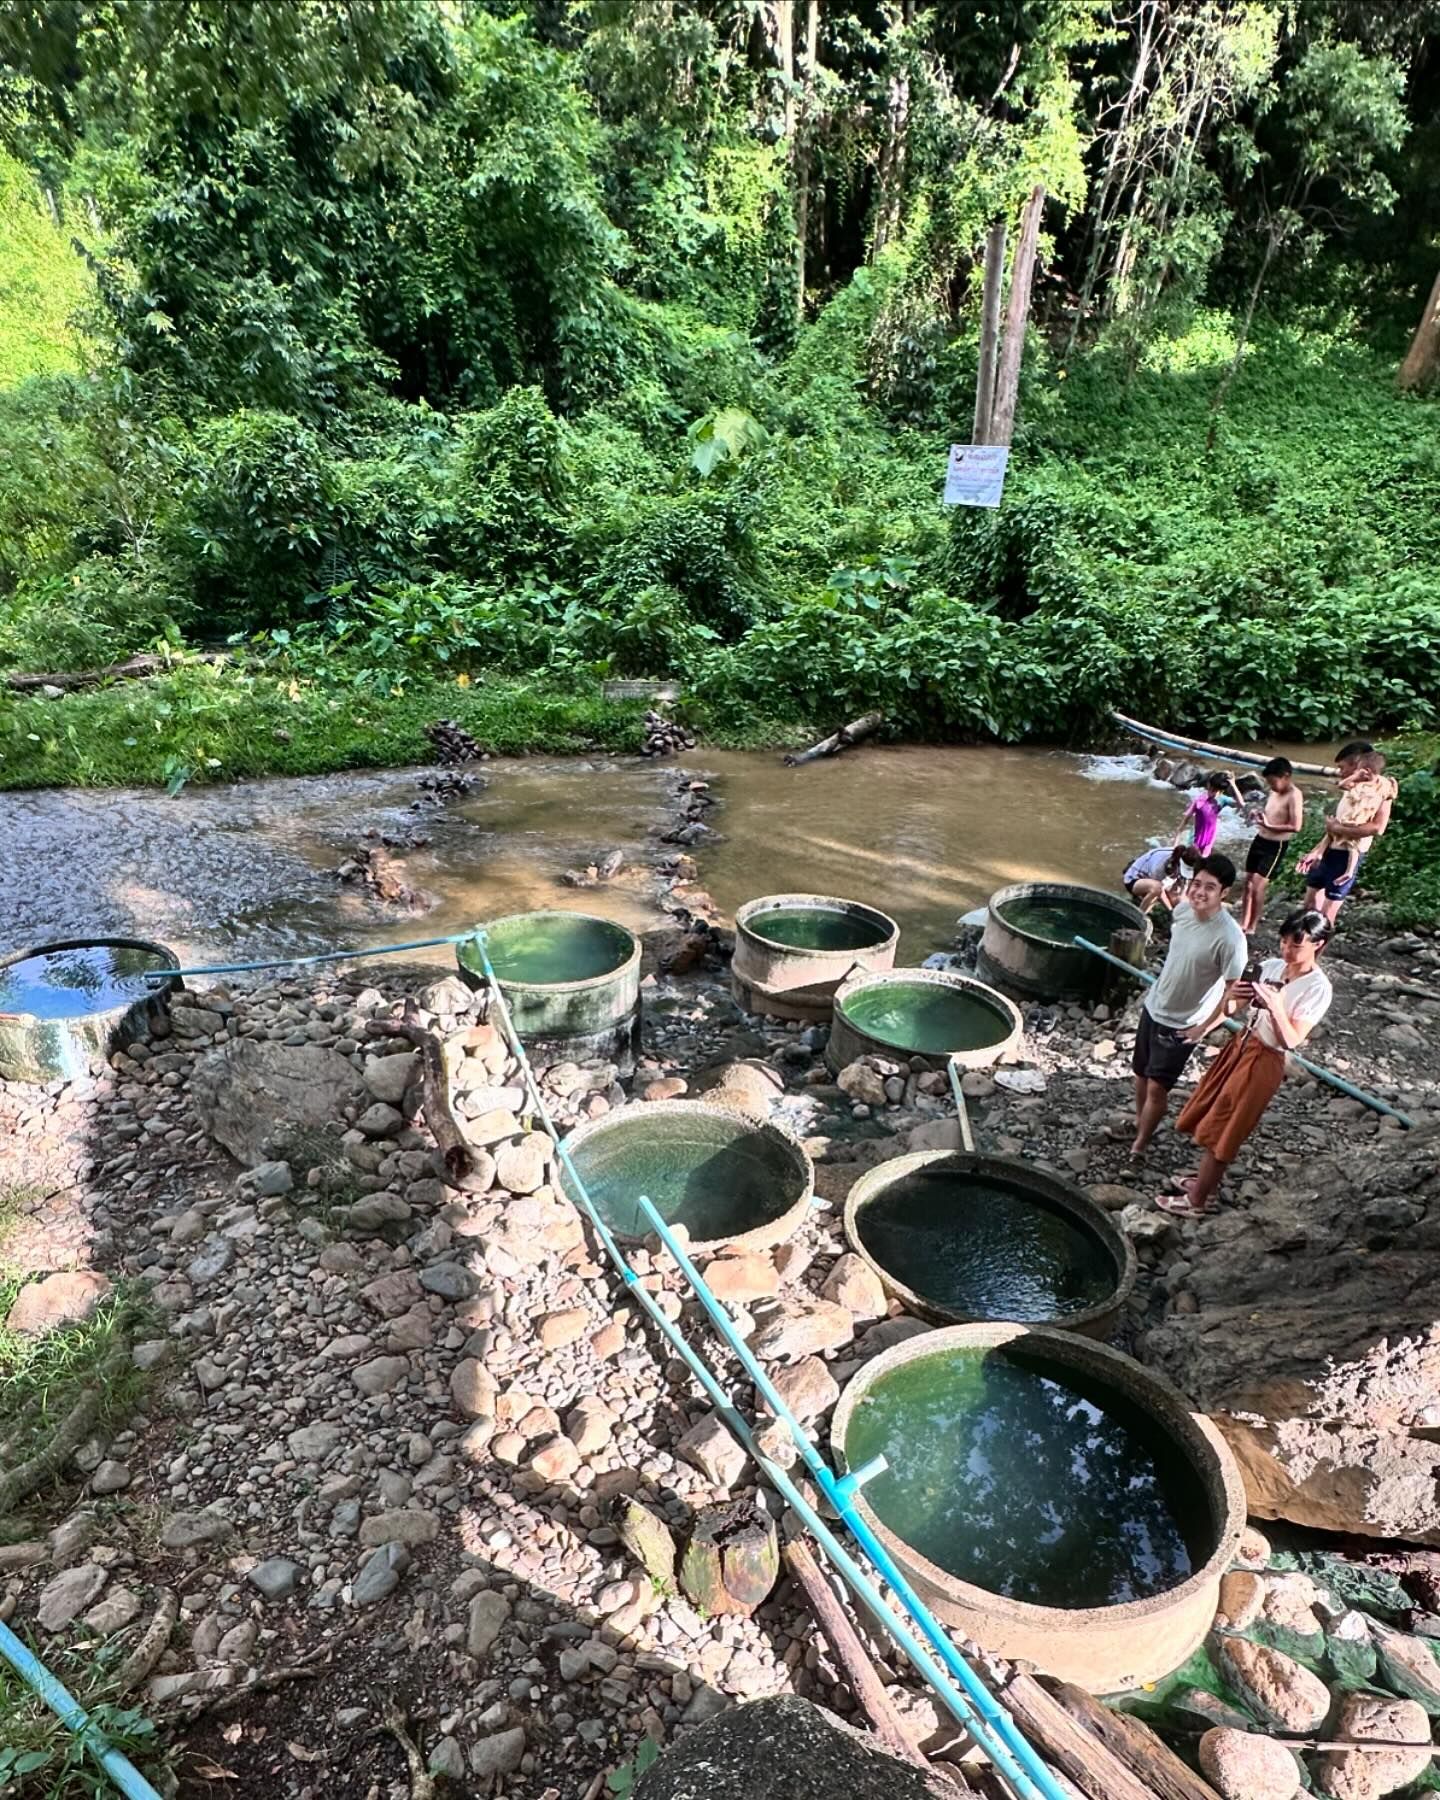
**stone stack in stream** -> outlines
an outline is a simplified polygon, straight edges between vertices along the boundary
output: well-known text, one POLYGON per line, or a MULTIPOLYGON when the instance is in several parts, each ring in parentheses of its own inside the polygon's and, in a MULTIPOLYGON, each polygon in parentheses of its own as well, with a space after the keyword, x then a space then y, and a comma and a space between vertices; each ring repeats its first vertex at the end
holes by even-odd
POLYGON ((443 766, 487 759, 488 754, 468 731, 454 720, 442 719, 426 727, 425 734, 433 747, 436 761, 443 766))
POLYGON ((644 716, 641 755, 647 758, 670 756, 695 747, 696 741, 692 733, 675 721, 653 709, 648 709, 644 716))

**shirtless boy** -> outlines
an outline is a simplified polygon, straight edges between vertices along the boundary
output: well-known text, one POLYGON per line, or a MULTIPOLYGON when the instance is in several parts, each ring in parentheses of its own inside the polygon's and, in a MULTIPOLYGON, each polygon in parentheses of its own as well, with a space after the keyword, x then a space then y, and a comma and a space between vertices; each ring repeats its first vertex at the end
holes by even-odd
POLYGON ((1303 823, 1304 811, 1303 796, 1295 784, 1292 764, 1285 757, 1275 757, 1261 771, 1269 792, 1246 858, 1241 927, 1247 938, 1257 930, 1262 920, 1267 887, 1283 861, 1286 848, 1303 823))

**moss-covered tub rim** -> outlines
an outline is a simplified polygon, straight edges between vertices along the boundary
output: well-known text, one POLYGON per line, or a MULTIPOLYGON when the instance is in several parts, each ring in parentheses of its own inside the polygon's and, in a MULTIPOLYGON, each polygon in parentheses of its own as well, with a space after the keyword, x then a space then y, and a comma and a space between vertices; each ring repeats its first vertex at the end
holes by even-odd
POLYGON ((750 934, 770 953, 786 954, 808 962, 813 960, 833 970, 842 971, 852 964, 858 954, 874 954, 898 946, 900 927, 892 917, 870 903, 844 897, 811 893, 766 894, 743 903, 735 912, 736 935, 750 934), (765 914, 787 910, 835 913, 859 920, 877 932, 873 942, 855 948, 830 950, 789 945, 765 935, 762 922, 765 914))
MULTIPOLYGON (((692 1117, 731 1126, 734 1137, 759 1136, 779 1149, 790 1165, 799 1189, 791 1194, 784 1209, 775 1217, 741 1234, 706 1240, 687 1239, 687 1254, 706 1257, 730 1248, 748 1251, 768 1250, 789 1239, 805 1219, 814 1199, 814 1165, 800 1140, 784 1126, 772 1120, 759 1121, 731 1107, 678 1098, 661 1102, 633 1101, 576 1127, 563 1139, 562 1148, 569 1159, 588 1142, 663 1117, 692 1117)), ((641 1245, 653 1232, 627 1233, 609 1226, 618 1243, 641 1245)), ((562 1184, 573 1178, 562 1162, 560 1177, 562 1184)))
POLYGON ((923 1169, 952 1170, 975 1178, 1003 1183, 1056 1207, 1102 1243, 1114 1266, 1114 1287, 1108 1298, 1078 1311, 1035 1323, 1072 1333, 1102 1337, 1114 1325, 1134 1289, 1139 1264, 1129 1236, 1115 1225, 1106 1211, 1074 1184, 1017 1157, 941 1149, 908 1153, 888 1160, 861 1175, 852 1185, 844 1209, 844 1228, 849 1245, 876 1273, 887 1293, 916 1316, 937 1325, 998 1323, 964 1316, 911 1289, 869 1251, 860 1229, 861 1213, 893 1184, 923 1169))
POLYGON ((1211 1629, 1221 1578, 1233 1561, 1247 1517, 1245 1491, 1236 1460, 1219 1429, 1163 1376, 1096 1339, 1051 1327, 1000 1323, 954 1325, 913 1336, 866 1363, 848 1383, 833 1414, 830 1431, 835 1466, 847 1471, 846 1434, 856 1407, 877 1381, 911 1361, 951 1352, 998 1350, 1025 1343, 1056 1363, 1099 1379, 1148 1412, 1176 1440, 1203 1486, 1210 1511, 1212 1546, 1204 1562, 1180 1583, 1148 1598, 1100 1607, 1067 1609, 1010 1599, 950 1574, 892 1532, 866 1503, 862 1489, 855 1498, 863 1518, 898 1562, 932 1594, 941 1617, 1005 1657, 1023 1656, 1049 1671, 1100 1694, 1127 1691, 1180 1667, 1211 1629))
POLYGON ((481 922, 474 933, 460 940, 456 947, 457 959, 466 970, 483 980, 484 974, 475 940, 476 934, 485 933, 492 963, 495 959, 488 940, 502 928, 540 919, 561 919, 595 927, 615 941, 617 955, 613 966, 597 974, 579 979, 559 982, 537 982, 512 979, 496 971, 497 980, 507 992, 549 997, 558 997, 583 992, 596 986, 610 983, 639 970, 642 948, 639 938, 629 928, 603 916, 560 908, 536 908, 525 912, 505 915, 481 922))
MULTIPOLYGON (((1004 1060, 1018 1049, 1024 1034, 1024 1018, 1012 998, 980 978, 951 971, 913 967, 899 967, 881 971, 858 970, 839 985, 834 998, 835 1019, 856 1039, 901 1056, 921 1055, 937 1065, 952 1062, 963 1068, 987 1068, 1004 1060), (1002 1030, 993 1042, 972 1049, 947 1052, 923 1052, 881 1037, 853 1021, 846 1009, 851 1000, 879 984, 896 988, 908 986, 931 987, 966 997, 994 1013, 1002 1030)), ((862 1048, 859 1054, 875 1054, 862 1048)))

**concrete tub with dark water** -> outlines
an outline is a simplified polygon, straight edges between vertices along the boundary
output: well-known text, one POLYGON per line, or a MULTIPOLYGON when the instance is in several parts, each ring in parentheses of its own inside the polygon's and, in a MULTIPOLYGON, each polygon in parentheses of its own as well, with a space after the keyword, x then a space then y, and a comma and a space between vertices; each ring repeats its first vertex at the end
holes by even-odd
POLYGON ((1116 1351, 1081 1336, 1034 1326, 993 1324, 952 1327, 909 1340, 868 1363, 843 1394, 831 1428, 834 1447, 850 1468, 883 1454, 890 1466, 863 1486, 861 1510, 942 1617, 998 1656, 1024 1659, 1094 1692, 1117 1692, 1157 1679, 1182 1664, 1203 1639, 1213 1620, 1219 1585, 1244 1523, 1244 1493, 1232 1457, 1214 1428, 1166 1383, 1116 1351))
POLYGON ((837 987, 858 970, 886 971, 894 964, 900 929, 889 915, 861 902, 836 897, 800 893, 767 896, 745 903, 736 912, 736 941, 731 973, 733 995, 745 1011, 816 1022, 830 1018, 837 987))
POLYGON ((876 1271, 888 1291, 911 1311, 936 1323, 998 1321, 1049 1324, 1104 1337, 1119 1315, 1135 1282, 1135 1255, 1127 1237, 1078 1188, 1017 1158, 929 1150, 891 1159, 857 1180, 846 1202, 845 1227, 851 1244, 876 1271))

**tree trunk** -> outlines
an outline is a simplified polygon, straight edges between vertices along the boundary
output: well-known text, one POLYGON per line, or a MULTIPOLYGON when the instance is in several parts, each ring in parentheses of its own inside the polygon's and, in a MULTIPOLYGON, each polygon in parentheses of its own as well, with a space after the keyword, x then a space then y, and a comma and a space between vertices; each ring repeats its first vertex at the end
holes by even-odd
POLYGON ((678 1581, 684 1594, 711 1616, 728 1613, 747 1617, 768 1597, 780 1574, 780 1555, 775 1521, 751 1501, 742 1499, 704 1505, 697 1513, 690 1540, 681 1562, 678 1581))
POLYGON ((796 121, 794 77, 794 0, 774 0, 774 20, 778 58, 783 80, 783 136, 788 147, 793 145, 796 121))
MULTIPOLYGON (((886 134, 879 165, 879 196, 871 252, 872 261, 898 233, 902 217, 908 147, 908 122, 910 102, 910 81, 908 72, 902 70, 890 78, 886 134)), ((913 15, 913 0, 903 0, 900 24, 902 29, 909 27, 913 15)))
POLYGON ((988 442, 1006 446, 1012 441, 1025 337, 1041 218, 1046 196, 1044 185, 1036 184, 1026 204, 1015 252, 1006 307, 1005 328, 997 366, 995 397, 988 442))
POLYGON ((1211 419, 1206 440, 1206 451, 1213 450, 1217 436, 1220 417, 1226 398, 1241 365, 1263 284, 1278 246, 1277 232, 1272 228, 1267 238, 1265 253, 1251 288, 1234 356, 1217 388, 1211 404, 1211 419))
POLYGON ((1397 378, 1400 389, 1404 391, 1423 392, 1440 378, 1440 275, 1438 273, 1425 309, 1397 378))
POLYGON ((813 93, 818 50, 819 0, 808 0, 802 101, 793 144, 796 185, 795 314, 797 321, 803 321, 805 306, 807 250, 809 228, 811 161, 810 148, 813 93))
POLYGON ((979 354, 972 440, 976 444, 989 444, 995 397, 995 385, 1007 227, 1003 219, 991 225, 986 241, 979 354))

